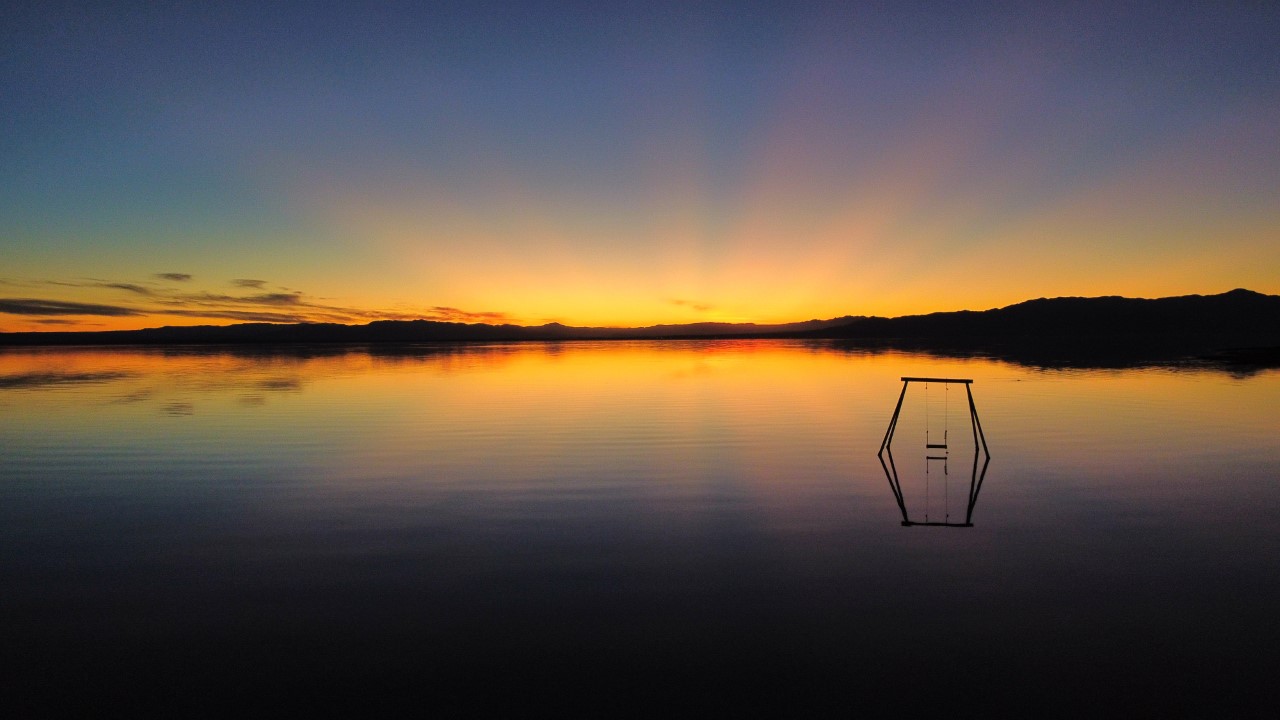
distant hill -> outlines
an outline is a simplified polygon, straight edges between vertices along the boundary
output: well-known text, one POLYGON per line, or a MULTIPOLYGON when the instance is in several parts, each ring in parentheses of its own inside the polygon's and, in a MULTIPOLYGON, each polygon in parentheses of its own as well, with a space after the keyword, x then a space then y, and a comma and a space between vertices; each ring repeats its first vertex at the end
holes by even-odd
POLYGON ((0 333, 0 345, 116 345, 348 343, 401 343, 467 341, 527 341, 605 339, 661 339, 769 337, 821 331, 846 324, 858 318, 844 317, 834 319, 770 325, 747 323, 702 323, 625 328, 572 327, 557 323, 535 326, 472 324, 422 320, 404 321, 376 321, 363 325, 347 325, 331 323, 298 323, 294 324, 246 323, 221 326, 175 326, 125 331, 0 333))
POLYGON ((333 343, 364 344, 483 341, 531 341, 601 339, 769 338, 833 339, 863 347, 888 347, 985 354, 1030 362, 1071 363, 1074 358, 1122 363, 1198 355, 1276 365, 1280 344, 1280 297, 1239 289, 1216 295, 1141 299, 1118 297, 1036 299, 992 310, 945 312, 892 318, 851 316, 786 324, 704 323, 626 328, 573 327, 555 323, 538 326, 471 324, 428 321, 376 321, 364 325, 251 323, 225 326, 173 326, 131 331, 0 333, 0 345, 131 345, 230 344, 263 345, 333 343))
POLYGON ((1111 296, 1093 298, 1071 297, 1032 300, 992 310, 946 312, 891 318, 859 318, 840 326, 799 334, 808 337, 838 338, 865 344, 907 348, 985 351, 993 355, 1022 360, 1060 361, 1110 359, 1119 362, 1164 359, 1192 355, 1275 363, 1280 349, 1280 297, 1239 289, 1216 295, 1193 295, 1153 299, 1140 299, 1111 296))
POLYGON ((1153 299, 1138 299, 1113 296, 1092 298, 1070 297, 1031 300, 1002 308, 983 311, 943 312, 894 318, 862 318, 822 332, 823 337, 911 338, 918 337, 1032 337, 1055 336, 1077 338, 1108 336, 1142 336, 1235 335, 1250 337, 1259 334, 1274 336, 1280 333, 1280 297, 1239 289, 1217 295, 1194 295, 1153 299))

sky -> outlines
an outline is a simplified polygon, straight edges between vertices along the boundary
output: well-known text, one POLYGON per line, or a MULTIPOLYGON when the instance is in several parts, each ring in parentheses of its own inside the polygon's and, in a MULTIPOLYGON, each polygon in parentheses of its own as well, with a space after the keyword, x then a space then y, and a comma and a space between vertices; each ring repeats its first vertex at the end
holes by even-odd
POLYGON ((124 329, 168 325, 405 319, 610 326, 709 321, 764 323, 999 307, 1038 297, 1117 295, 1140 297, 1217 293, 1240 287, 1280 295, 1280 7, 1272 2, 665 2, 221 2, 59 3, 6 3, 0 11, 0 331, 124 329))

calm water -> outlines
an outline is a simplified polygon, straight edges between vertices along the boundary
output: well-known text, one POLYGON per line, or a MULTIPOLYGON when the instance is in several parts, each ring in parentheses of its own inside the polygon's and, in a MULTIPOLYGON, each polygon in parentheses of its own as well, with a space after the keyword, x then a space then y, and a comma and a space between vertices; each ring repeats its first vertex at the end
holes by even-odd
POLYGON ((0 353, 0 576, 6 700, 28 711, 55 707, 218 710, 260 706, 391 707, 412 699, 423 711, 502 703, 613 715, 642 710, 780 708, 793 713, 921 709, 1127 710, 1144 716, 1241 708, 1270 697, 1280 661, 1280 421, 1280 372, 1238 376, 1209 370, 1044 371, 989 361, 846 352, 825 344, 734 342, 532 344, 413 348, 394 351, 21 350, 0 353), (904 526, 902 519, 964 519, 975 455, 963 386, 910 386, 892 447, 905 505, 900 509, 877 454, 905 375, 969 377, 991 456, 968 528, 904 526), (945 461, 926 461, 925 441, 948 435, 945 461))

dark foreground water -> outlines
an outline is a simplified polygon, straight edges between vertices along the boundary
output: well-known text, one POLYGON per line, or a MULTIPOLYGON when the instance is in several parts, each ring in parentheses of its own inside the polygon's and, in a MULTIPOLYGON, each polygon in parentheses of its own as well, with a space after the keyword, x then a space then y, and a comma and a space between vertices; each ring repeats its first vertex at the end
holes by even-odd
POLYGON ((526 715, 549 709, 603 717, 702 710, 797 715, 920 711, 1198 715, 1276 707, 1280 648, 1280 373, 1235 376, 1210 370, 1042 371, 988 361, 845 352, 830 345, 756 341, 420 347, 387 351, 24 350, 0 353, 0 597, 4 704, 28 716, 70 707, 95 715, 149 711, 223 715, 247 711, 410 709, 422 715, 502 706, 526 715), (992 459, 980 474, 963 385, 910 386, 893 440, 902 507, 877 455, 905 375, 968 377, 992 459), (905 526, 912 521, 971 523, 971 527, 905 526), (924 445, 947 437, 946 461, 924 445))

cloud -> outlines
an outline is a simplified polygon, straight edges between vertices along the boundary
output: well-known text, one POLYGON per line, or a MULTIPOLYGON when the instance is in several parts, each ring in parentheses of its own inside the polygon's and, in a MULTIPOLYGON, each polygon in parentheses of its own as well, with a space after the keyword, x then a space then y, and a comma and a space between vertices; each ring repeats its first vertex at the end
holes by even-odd
POLYGON ((145 313, 133 308, 118 306, 51 300, 23 298, 0 298, 0 313, 42 316, 71 315, 92 315, 122 317, 143 315, 145 313))
POLYGON ((288 305, 292 306, 303 305, 301 292, 286 293, 269 293, 245 296, 237 296, 222 294, 204 293, 189 294, 170 294, 162 301, 166 304, 175 305, 192 305, 205 306, 225 304, 242 305, 260 305, 273 306, 288 305))
POLYGON ((154 294, 152 290, 141 285, 130 283, 102 283, 100 286, 105 288, 118 289, 127 291, 146 296, 150 296, 154 294))
POLYGON ((501 312, 473 312, 445 306, 436 306, 431 309, 430 316, 422 318, 446 322, 485 323, 496 324, 508 323, 512 320, 508 314, 501 312))
POLYGON ((246 302, 255 304, 278 305, 296 305, 301 304, 301 293, 271 293, 267 294, 250 296, 238 299, 241 302, 246 302))
POLYGON ((226 319, 248 322, 288 323, 315 322, 314 318, 305 315, 267 312, 244 311, 211 309, 207 310, 178 310, 158 310, 157 314, 185 317, 217 319, 226 319))
MULTIPOLYGON (((23 298, 0 298, 0 313, 47 318, 29 320, 34 323, 85 326, 86 322, 54 319, 60 316, 173 317, 241 322, 292 323, 334 323, 351 324, 381 320, 412 320, 423 319, 446 322, 504 324, 516 322, 509 313, 494 311, 471 311, 449 306, 437 306, 425 308, 372 309, 319 304, 301 291, 287 290, 246 294, 213 293, 206 291, 192 292, 155 283, 115 281, 94 278, 72 282, 52 280, 31 281, 35 287, 101 288, 124 291, 139 296, 139 304, 133 307, 62 300, 23 298)), ((261 291, 268 281, 249 278, 238 278, 230 281, 235 287, 261 291)), ((193 276, 185 273, 161 273, 154 277, 185 282, 193 276)))
POLYGON ((715 309, 715 305, 683 299, 672 299, 668 301, 674 305, 682 307, 687 307, 699 312, 706 312, 715 309))

